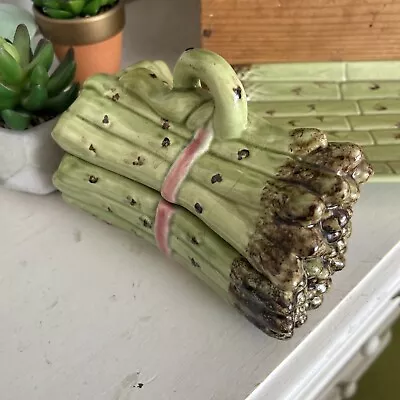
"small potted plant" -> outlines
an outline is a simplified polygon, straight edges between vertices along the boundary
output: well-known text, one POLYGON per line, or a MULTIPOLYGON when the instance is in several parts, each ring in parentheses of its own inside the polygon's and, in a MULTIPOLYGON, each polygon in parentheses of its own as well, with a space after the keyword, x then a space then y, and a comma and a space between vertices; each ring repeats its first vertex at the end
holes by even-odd
POLYGON ((54 71, 49 75, 49 71, 53 64, 54 54, 52 44, 45 39, 40 40, 35 50, 32 52, 30 37, 26 25, 20 24, 16 29, 13 41, 0 37, 0 184, 11 189, 39 194, 46 194, 55 190, 52 184, 52 175, 58 166, 63 153, 53 140, 51 136, 51 132, 57 120, 57 116, 67 109, 77 97, 79 90, 79 85, 73 82, 76 66, 72 48, 54 71))
POLYGON ((33 0, 34 5, 33 9, 35 18, 43 36, 50 40, 53 44, 57 57, 62 58, 67 52, 70 47, 74 48, 77 67, 76 77, 77 81, 82 82, 88 77, 97 73, 115 73, 120 69, 122 54, 122 33, 125 23, 125 16, 123 0, 33 0))

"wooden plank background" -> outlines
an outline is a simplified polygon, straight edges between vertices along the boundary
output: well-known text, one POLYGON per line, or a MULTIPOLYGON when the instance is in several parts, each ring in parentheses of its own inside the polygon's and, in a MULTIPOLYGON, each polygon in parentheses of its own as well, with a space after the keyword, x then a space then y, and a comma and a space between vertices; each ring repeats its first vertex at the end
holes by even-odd
POLYGON ((400 59, 400 0, 201 0, 202 46, 220 54, 233 64, 245 64, 282 61, 322 61, 385 60, 400 59))

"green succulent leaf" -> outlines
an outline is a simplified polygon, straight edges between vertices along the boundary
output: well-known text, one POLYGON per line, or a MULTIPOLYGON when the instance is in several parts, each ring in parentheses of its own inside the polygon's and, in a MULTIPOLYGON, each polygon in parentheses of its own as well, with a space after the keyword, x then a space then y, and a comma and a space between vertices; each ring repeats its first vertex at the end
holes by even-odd
POLYGON ((118 2, 115 0, 34 0, 35 5, 42 10, 42 12, 52 18, 59 19, 70 19, 76 17, 93 16, 97 15, 103 6, 111 6, 118 2))
POLYGON ((69 11, 75 15, 75 16, 80 15, 85 5, 86 1, 84 0, 71 0, 67 2, 68 11, 69 11))
POLYGON ((0 79, 5 83, 10 85, 19 84, 23 81, 24 73, 21 67, 15 58, 5 49, 3 45, 0 45, 0 79))
POLYGON ((9 39, 0 38, 0 46, 1 46, 18 62, 16 63, 20 63, 20 57, 18 51, 11 41, 7 40, 9 39))
POLYGON ((79 84, 73 84, 76 68, 73 49, 71 48, 52 74, 48 74, 54 59, 53 45, 46 39, 40 40, 33 54, 28 29, 21 23, 13 33, 14 43, 8 39, 0 38, 0 116, 10 129, 25 129, 29 124, 33 115, 43 112, 60 114, 68 108, 76 98, 79 92, 79 84))
POLYGON ((27 129, 30 123, 31 119, 31 114, 23 111, 18 111, 10 109, 7 109, 0 112, 0 115, 3 120, 5 124, 9 129, 22 131, 27 129))
POLYGON ((15 107, 18 103, 19 99, 19 90, 11 86, 5 85, 4 83, 0 82, 0 110, 8 109, 10 108, 11 109, 15 107))
POLYGON ((72 13, 68 11, 44 7, 43 10, 43 12, 52 18, 59 19, 70 19, 74 17, 75 15, 72 13))
POLYGON ((22 68, 24 68, 28 65, 32 58, 31 45, 30 39, 29 32, 25 24, 19 24, 16 30, 13 41, 13 46, 17 49, 19 56, 19 62, 22 68))
POLYGON ((43 38, 41 39, 40 39, 34 51, 33 56, 34 57, 38 54, 41 49, 49 42, 47 39, 43 38))
POLYGON ((21 99, 21 104, 25 110, 30 111, 37 111, 42 109, 45 103, 48 98, 48 95, 46 87, 39 85, 32 86, 30 92, 26 96, 21 99))
POLYGON ((31 75, 29 80, 32 85, 38 85, 46 87, 49 81, 49 76, 47 71, 42 65, 38 64, 32 71, 31 75))
POLYGON ((62 61, 55 70, 52 74, 50 78, 47 86, 49 97, 53 97, 58 93, 62 91, 71 84, 74 78, 76 70, 76 64, 74 60, 74 52, 71 47, 62 61))
POLYGON ((41 65, 48 71, 53 63, 54 57, 54 52, 53 47, 51 43, 47 41, 40 41, 36 49, 32 60, 27 67, 28 71, 32 71, 37 65, 41 65))
POLYGON ((102 0, 92 0, 88 2, 83 9, 82 12, 83 15, 95 16, 99 11, 102 6, 102 0))
POLYGON ((101 0, 101 6, 105 6, 114 4, 117 0, 101 0))
POLYGON ((6 99, 0 98, 0 111, 8 109, 13 109, 18 103, 18 98, 14 99, 10 98, 6 99))
POLYGON ((42 3, 42 7, 46 8, 57 9, 66 10, 67 8, 67 6, 68 0, 43 0, 42 3))
POLYGON ((45 103, 44 108, 49 111, 59 114, 63 113, 75 100, 79 92, 79 83, 73 83, 68 89, 51 98, 47 99, 45 103))
POLYGON ((0 98, 7 98, 11 97, 18 96, 19 92, 18 87, 16 86, 7 85, 4 83, 0 81, 0 98))

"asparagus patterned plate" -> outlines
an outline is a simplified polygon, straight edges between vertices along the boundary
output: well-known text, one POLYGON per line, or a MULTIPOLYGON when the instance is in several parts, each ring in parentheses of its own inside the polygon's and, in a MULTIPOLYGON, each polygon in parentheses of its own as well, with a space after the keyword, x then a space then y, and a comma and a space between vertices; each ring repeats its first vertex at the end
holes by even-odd
POLYGON ((329 139, 338 142, 352 142, 361 145, 375 171, 372 181, 400 181, 400 61, 376 61, 374 62, 339 62, 267 64, 248 66, 242 66, 235 68, 244 86, 248 97, 250 110, 259 114, 274 125, 279 125, 291 129, 295 127, 314 127, 327 131, 329 139))

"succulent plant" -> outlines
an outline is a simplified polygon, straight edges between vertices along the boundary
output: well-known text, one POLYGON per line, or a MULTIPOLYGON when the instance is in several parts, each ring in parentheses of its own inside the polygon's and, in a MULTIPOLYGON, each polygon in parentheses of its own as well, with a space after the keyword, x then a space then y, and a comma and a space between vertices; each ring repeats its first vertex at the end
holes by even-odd
POLYGON ((52 18, 59 19, 68 19, 80 17, 95 16, 104 8, 113 6, 119 0, 33 0, 34 5, 46 15, 52 18))
POLYGON ((34 117, 49 119, 60 114, 68 108, 76 98, 79 91, 79 85, 73 82, 76 68, 72 48, 68 52, 57 68, 49 76, 49 70, 53 63, 54 53, 52 44, 45 39, 40 40, 34 52, 32 51, 29 34, 26 26, 22 23, 17 28, 12 42, 0 37, 0 118, 5 126, 13 130, 25 130, 32 122, 34 117))

